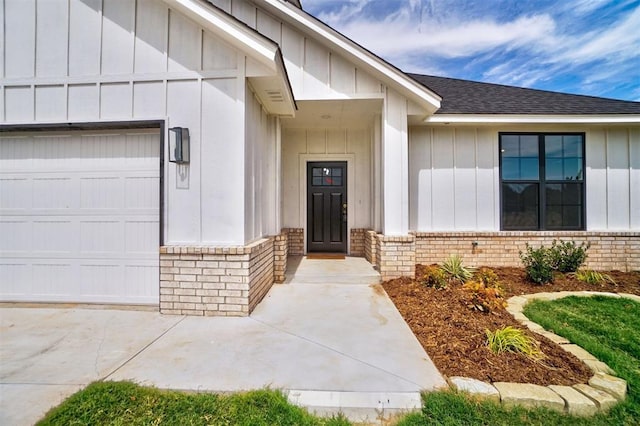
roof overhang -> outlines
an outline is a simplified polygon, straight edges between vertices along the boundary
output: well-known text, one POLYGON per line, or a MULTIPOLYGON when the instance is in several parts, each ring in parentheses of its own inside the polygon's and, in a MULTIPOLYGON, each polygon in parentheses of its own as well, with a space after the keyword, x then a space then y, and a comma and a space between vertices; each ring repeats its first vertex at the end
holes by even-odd
POLYGON ((261 75, 247 77, 255 91, 256 95, 269 113, 277 115, 291 116, 295 115, 296 107, 292 89, 286 71, 281 51, 278 44, 260 34, 224 11, 207 2, 200 0, 164 0, 170 8, 184 15, 213 33, 232 46, 240 50, 259 63, 266 72, 261 75))
POLYGON ((317 36, 318 40, 337 52, 346 56, 353 62, 364 70, 369 72, 381 81, 424 109, 424 115, 432 114, 439 109, 442 98, 395 67, 346 37, 292 4, 278 0, 260 0, 265 8, 275 15, 283 19, 303 32, 317 36))
POLYGON ((437 114, 428 117, 422 122, 425 124, 640 124, 640 115, 632 114, 579 115, 481 115, 459 114, 437 114))

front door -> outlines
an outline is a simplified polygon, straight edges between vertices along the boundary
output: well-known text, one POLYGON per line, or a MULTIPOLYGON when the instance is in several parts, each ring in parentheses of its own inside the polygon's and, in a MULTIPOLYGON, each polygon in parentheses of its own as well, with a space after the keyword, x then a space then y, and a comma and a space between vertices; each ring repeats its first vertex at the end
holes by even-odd
POLYGON ((346 253, 347 247, 347 162, 307 162, 307 169, 307 248, 309 252, 339 252, 346 253))

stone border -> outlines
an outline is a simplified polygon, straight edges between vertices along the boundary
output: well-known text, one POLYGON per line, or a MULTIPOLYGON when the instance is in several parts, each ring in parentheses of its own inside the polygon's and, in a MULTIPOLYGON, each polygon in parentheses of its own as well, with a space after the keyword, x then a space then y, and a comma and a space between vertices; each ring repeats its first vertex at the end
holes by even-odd
POLYGON ((627 387, 626 381, 617 377, 612 369, 579 346, 571 343, 566 339, 548 331, 536 323, 529 320, 523 313, 524 306, 529 302, 536 299, 550 301, 570 296, 587 297, 598 295, 617 298, 627 298, 640 303, 640 297, 632 294, 585 291, 563 291, 550 293, 536 293, 508 298, 507 310, 516 319, 532 331, 549 339, 585 363, 595 373, 586 384, 577 384, 573 386, 559 386, 555 385, 545 386, 530 384, 499 382, 489 383, 465 377, 451 377, 447 379, 451 388, 468 393, 473 396, 496 401, 505 406, 520 405, 529 408, 543 407, 576 416, 591 416, 599 412, 605 412, 618 403, 626 399, 627 387))

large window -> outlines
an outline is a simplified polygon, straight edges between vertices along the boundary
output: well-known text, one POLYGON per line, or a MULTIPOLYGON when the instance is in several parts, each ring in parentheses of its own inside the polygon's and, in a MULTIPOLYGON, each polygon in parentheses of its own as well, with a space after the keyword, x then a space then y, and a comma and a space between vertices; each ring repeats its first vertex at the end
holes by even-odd
POLYGON ((584 134, 538 134, 500 133, 501 218, 502 230, 584 230, 584 134))

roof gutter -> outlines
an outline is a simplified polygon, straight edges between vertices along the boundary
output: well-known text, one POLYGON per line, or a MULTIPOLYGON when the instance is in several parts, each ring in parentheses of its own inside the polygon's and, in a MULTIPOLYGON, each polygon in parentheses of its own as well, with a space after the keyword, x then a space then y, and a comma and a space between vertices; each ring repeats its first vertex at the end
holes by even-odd
POLYGON ((424 124, 504 124, 611 124, 640 124, 640 115, 634 114, 622 114, 578 115, 527 115, 523 114, 513 115, 488 115, 452 114, 437 114, 428 117, 424 120, 424 124))

